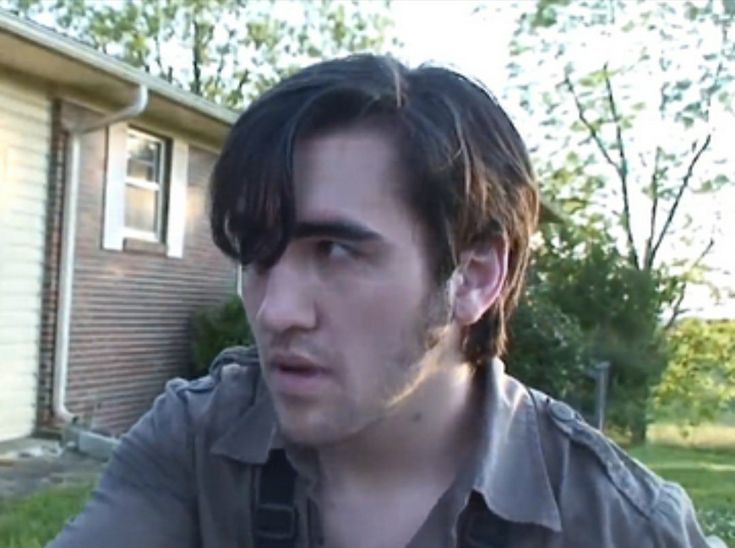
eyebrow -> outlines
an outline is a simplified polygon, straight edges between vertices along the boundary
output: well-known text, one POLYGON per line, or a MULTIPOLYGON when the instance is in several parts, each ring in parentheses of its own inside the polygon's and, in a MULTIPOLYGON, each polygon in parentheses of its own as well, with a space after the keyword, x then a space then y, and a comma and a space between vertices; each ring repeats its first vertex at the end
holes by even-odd
POLYGON ((363 226, 348 221, 338 220, 332 221, 323 221, 301 222, 297 223, 294 232, 294 239, 321 237, 331 238, 344 241, 363 242, 379 241, 383 239, 379 234, 363 226))

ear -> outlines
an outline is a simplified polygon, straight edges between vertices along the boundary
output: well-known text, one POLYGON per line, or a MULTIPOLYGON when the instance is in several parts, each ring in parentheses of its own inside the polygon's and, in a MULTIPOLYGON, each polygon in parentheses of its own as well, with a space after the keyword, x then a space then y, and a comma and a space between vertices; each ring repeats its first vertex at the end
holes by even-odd
POLYGON ((482 316, 496 301, 500 296, 507 275, 508 261, 507 242, 502 238, 497 238, 492 241, 476 245, 461 254, 460 263, 454 273, 450 282, 450 299, 453 317, 457 323, 463 326, 469 326, 478 321, 482 316))

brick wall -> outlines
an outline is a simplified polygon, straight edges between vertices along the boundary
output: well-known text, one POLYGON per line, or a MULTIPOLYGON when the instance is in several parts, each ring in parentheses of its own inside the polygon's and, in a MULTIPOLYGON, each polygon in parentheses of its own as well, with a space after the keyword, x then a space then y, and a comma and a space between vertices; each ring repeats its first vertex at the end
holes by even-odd
MULTIPOLYGON (((74 413, 92 420, 94 427, 116 434, 123 432, 147 409, 168 378, 188 373, 190 358, 190 318, 196 310, 222 301, 234 292, 234 267, 211 243, 206 210, 206 186, 215 154, 193 147, 189 148, 189 177, 187 195, 187 222, 183 259, 170 258, 154 251, 109 251, 101 249, 106 143, 106 132, 101 130, 82 137, 81 170, 67 396, 67 407, 74 413)), ((89 117, 91 113, 71 104, 63 103, 60 116, 67 122, 89 117)), ((44 333, 45 348, 42 363, 43 375, 48 376, 48 363, 52 363, 52 330, 49 326, 50 333, 44 333)), ((48 326, 55 322, 55 298, 48 297, 48 326)), ((49 234, 50 248, 54 248, 54 235, 49 234)), ((53 260, 49 268, 49 278, 53 278, 53 260)), ((53 291, 53 280, 49 280, 49 289, 53 291)))

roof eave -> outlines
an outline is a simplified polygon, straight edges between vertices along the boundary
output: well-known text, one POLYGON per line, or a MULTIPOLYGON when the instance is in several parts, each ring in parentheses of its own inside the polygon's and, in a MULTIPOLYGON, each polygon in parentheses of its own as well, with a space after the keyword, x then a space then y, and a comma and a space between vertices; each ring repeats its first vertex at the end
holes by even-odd
POLYGON ((173 106, 191 111, 190 115, 207 118, 210 123, 221 125, 222 138, 237 117, 237 113, 177 87, 159 78, 98 51, 93 48, 32 22, 21 19, 4 10, 0 10, 0 36, 5 35, 6 45, 0 49, 0 65, 57 84, 62 89, 77 89, 82 94, 96 94, 103 89, 109 91, 116 81, 124 87, 127 97, 133 87, 146 86, 152 97, 152 108, 157 104, 170 103, 164 112, 169 112, 173 106), (55 67, 54 63, 72 71, 76 70, 85 75, 88 84, 85 89, 72 79, 72 75, 59 68, 55 74, 49 74, 44 68, 55 67), (46 63, 35 64, 27 55, 35 56, 46 63), (16 49, 23 48, 24 56, 16 49), (18 48, 10 48, 11 43, 18 48))

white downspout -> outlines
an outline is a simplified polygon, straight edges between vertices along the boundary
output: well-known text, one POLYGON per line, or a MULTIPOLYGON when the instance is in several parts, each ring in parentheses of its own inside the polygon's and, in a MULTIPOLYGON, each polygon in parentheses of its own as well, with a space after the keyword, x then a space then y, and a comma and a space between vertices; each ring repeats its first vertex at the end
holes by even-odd
POLYGON ((71 152, 70 164, 64 194, 58 302, 55 340, 56 340, 53 387, 53 414, 66 423, 72 422, 77 418, 66 408, 66 389, 68 374, 69 343, 71 322, 72 296, 75 256, 75 248, 80 170, 80 159, 81 139, 83 135, 121 121, 136 117, 144 111, 148 102, 148 88, 140 84, 134 101, 128 106, 93 123, 66 127, 69 133, 71 152))
POLYGON ((242 299, 243 295, 242 287, 243 281, 243 277, 242 266, 238 263, 236 269, 236 295, 242 299))

